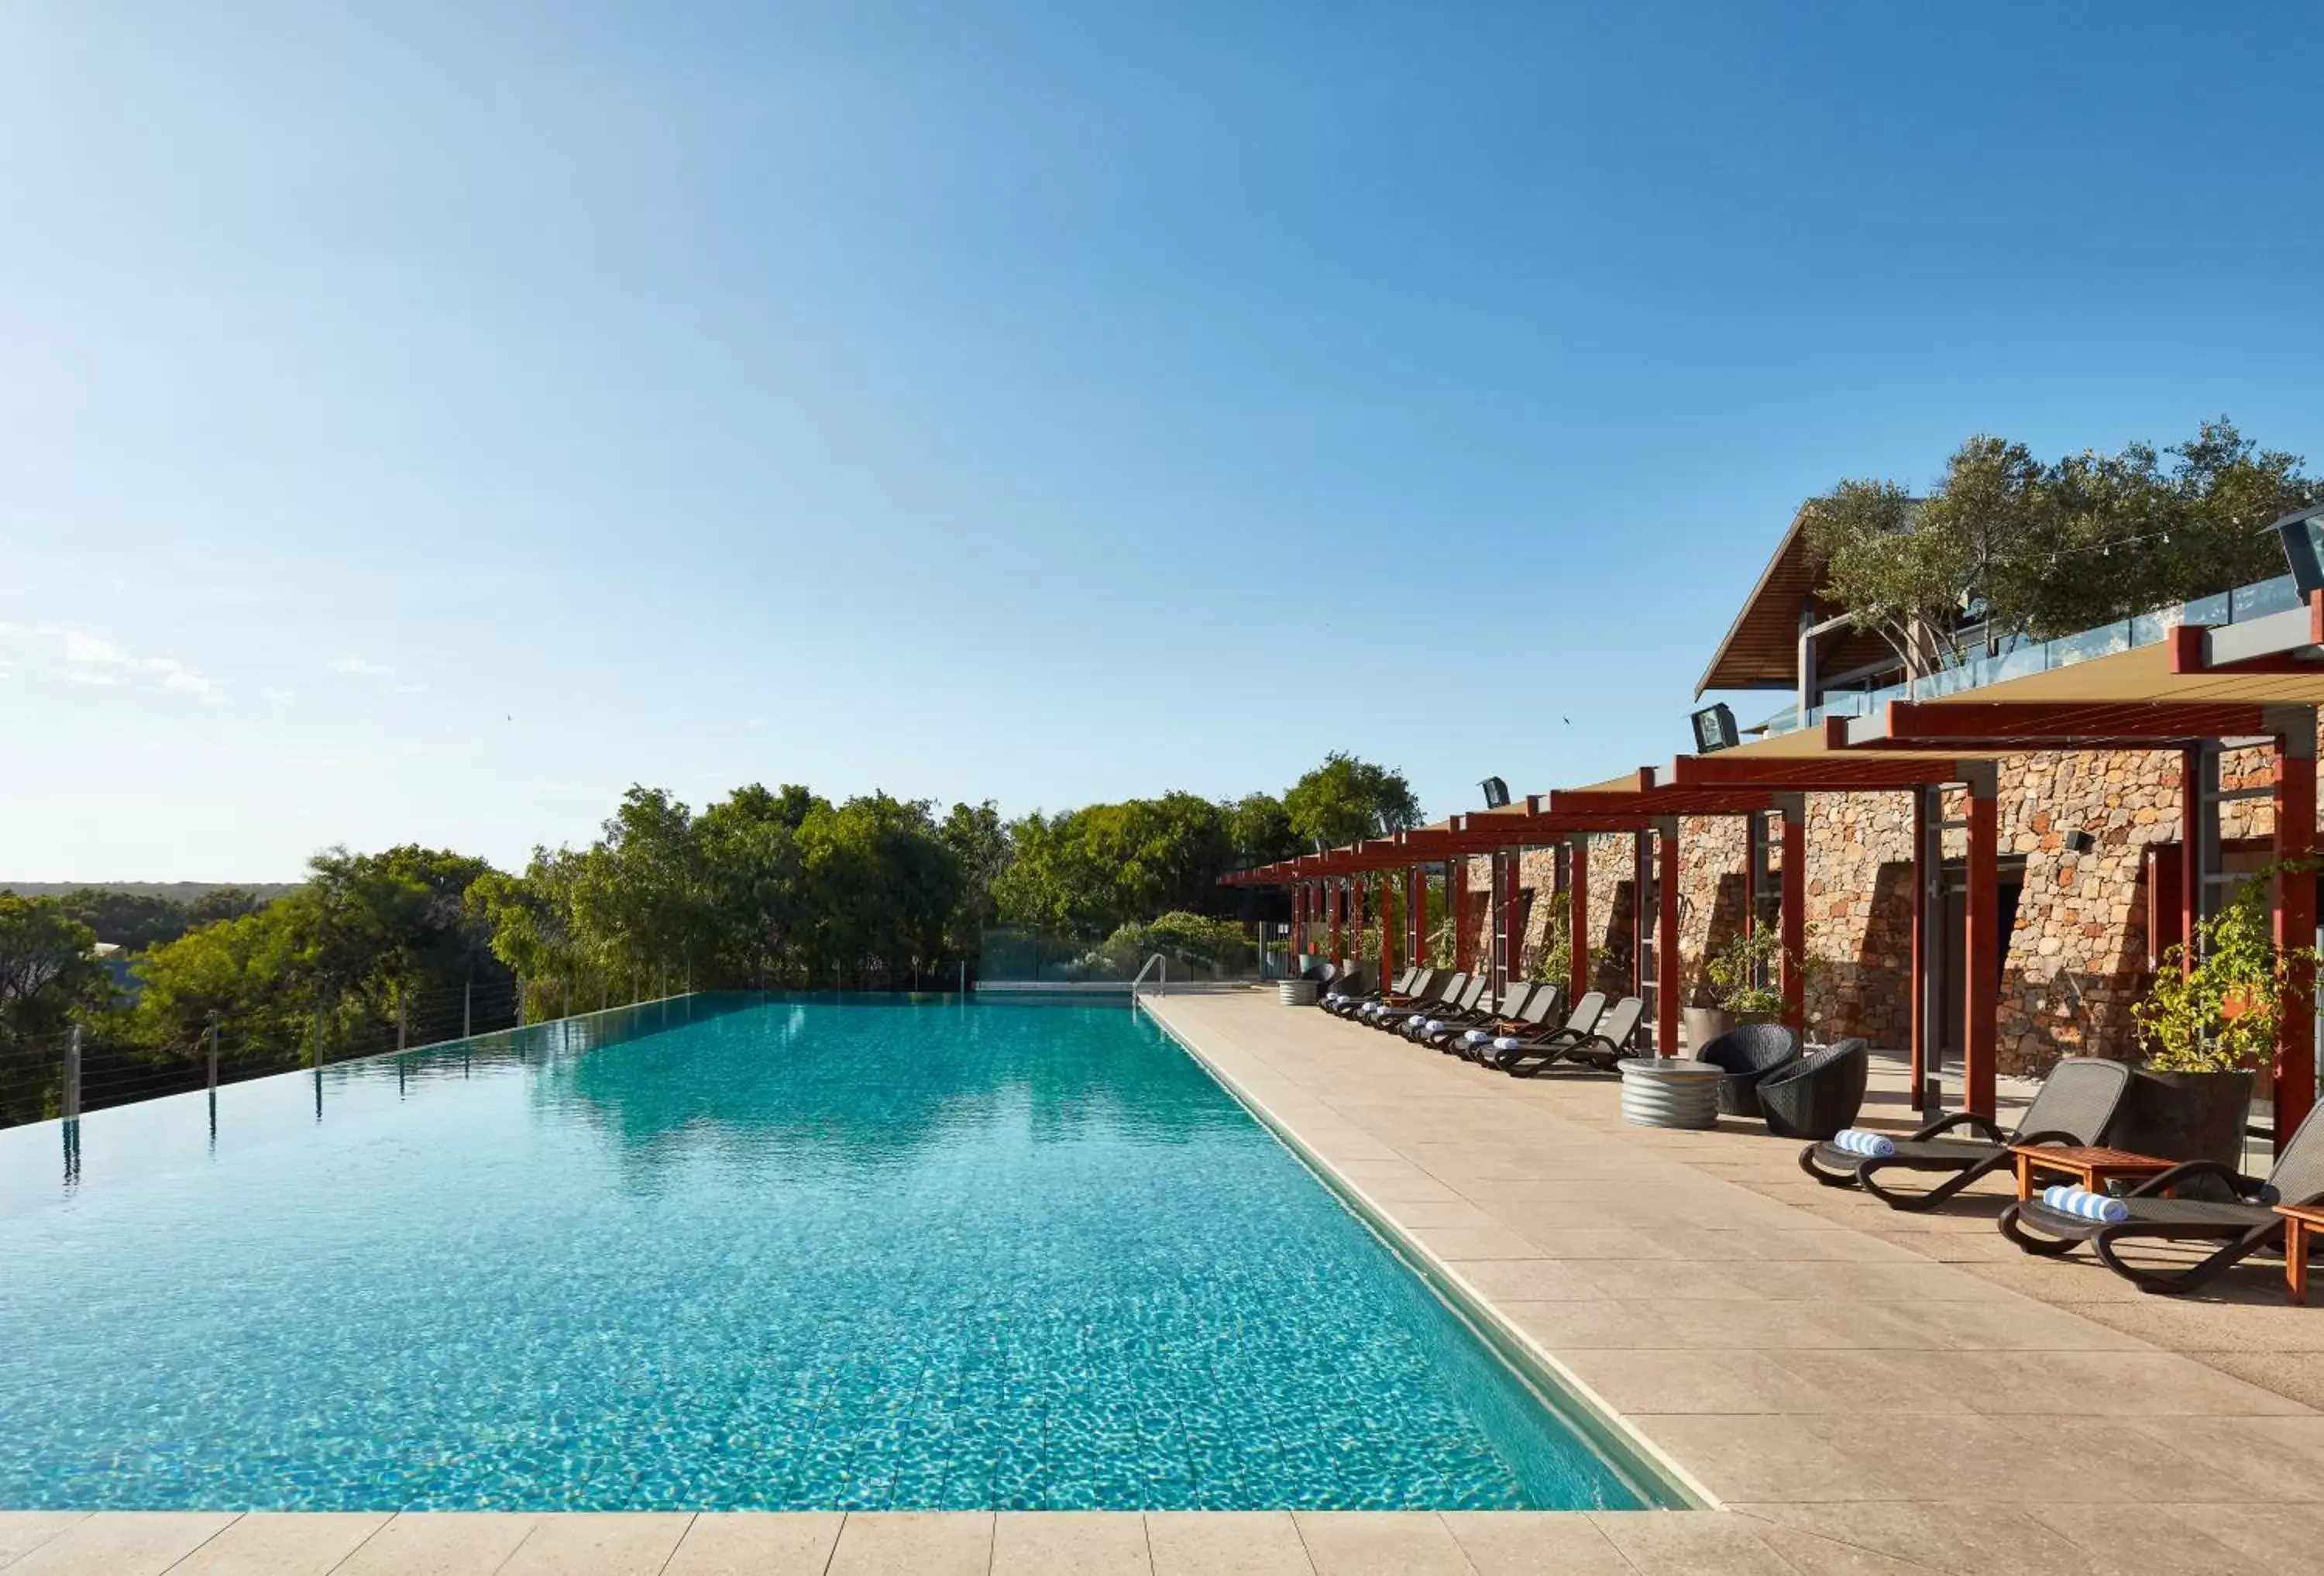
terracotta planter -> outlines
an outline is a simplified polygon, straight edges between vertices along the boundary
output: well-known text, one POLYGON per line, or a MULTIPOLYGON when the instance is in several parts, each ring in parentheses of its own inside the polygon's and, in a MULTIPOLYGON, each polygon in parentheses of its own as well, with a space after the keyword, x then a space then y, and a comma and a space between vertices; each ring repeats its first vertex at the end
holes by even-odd
POLYGON ((2211 1159, 2241 1169, 2245 1136, 2256 1075, 2255 1072, 2158 1072, 2141 1067, 2135 1075, 2124 1112, 2108 1141, 2118 1147, 2173 1159, 2211 1159))

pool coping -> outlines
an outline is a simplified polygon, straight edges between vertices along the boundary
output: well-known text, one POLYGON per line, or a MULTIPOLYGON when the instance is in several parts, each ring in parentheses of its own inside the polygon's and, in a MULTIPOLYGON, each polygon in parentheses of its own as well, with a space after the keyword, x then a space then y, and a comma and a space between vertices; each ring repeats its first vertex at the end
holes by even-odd
POLYGON ((1351 1179, 1342 1175, 1257 1096, 1146 1003, 1139 1002, 1149 1021, 1194 1061, 1346 1208, 1532 1391, 1551 1415, 1585 1441, 1644 1502, 1643 1511, 1724 1511, 1727 1507, 1720 1498, 1552 1353, 1506 1321, 1487 1296, 1416 1240, 1351 1179))

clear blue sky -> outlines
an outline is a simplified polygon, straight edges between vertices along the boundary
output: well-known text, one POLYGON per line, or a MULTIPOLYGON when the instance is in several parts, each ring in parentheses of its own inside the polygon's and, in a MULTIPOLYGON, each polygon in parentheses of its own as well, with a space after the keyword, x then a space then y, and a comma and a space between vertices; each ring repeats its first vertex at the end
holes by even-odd
POLYGON ((0 879, 285 879, 318 845, 425 840, 519 862, 531 844, 582 838, 632 780, 701 803, 748 779, 1053 808, 1142 792, 1278 789, 1333 747, 1403 766, 1433 815, 1467 806, 1489 771, 1525 791, 1590 780, 1682 749, 1693 679, 1800 499, 1852 474, 1926 483, 1964 435, 1998 429, 2051 451, 2178 438, 2218 412, 2324 465, 2324 130, 2314 77, 2324 18, 2313 5, 1674 5, 1059 4, 106 5, 50 0, 0 10, 0 879))

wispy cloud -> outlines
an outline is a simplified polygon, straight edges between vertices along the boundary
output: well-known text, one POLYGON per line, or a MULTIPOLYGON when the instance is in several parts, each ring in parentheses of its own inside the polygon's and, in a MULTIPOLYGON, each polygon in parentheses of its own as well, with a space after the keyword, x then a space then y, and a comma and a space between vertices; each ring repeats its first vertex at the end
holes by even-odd
POLYGON ((373 661, 360 656, 350 655, 334 659, 326 665, 327 671, 337 674, 359 676, 386 679, 395 678, 397 670, 392 666, 373 661))
POLYGON ((0 639, 28 641, 50 647, 61 658, 63 666, 48 671, 73 682, 100 686, 152 687, 211 700, 219 698, 216 684, 208 677, 176 658, 159 656, 139 657, 109 639, 53 625, 32 627, 0 622, 0 639))

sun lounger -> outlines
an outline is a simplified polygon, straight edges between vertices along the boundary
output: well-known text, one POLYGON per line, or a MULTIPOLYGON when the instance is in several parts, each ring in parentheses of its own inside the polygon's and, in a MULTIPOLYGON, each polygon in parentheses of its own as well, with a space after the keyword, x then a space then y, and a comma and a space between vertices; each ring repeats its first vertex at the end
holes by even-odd
POLYGON ((1423 1024, 1406 1031, 1406 1037, 1420 1044, 1437 1046, 1475 1025, 1486 1020, 1492 1011, 1487 1004, 1491 982, 1485 975, 1475 976, 1461 995, 1440 1009, 1431 1009, 1423 1024))
POLYGON ((1469 977, 1464 972, 1436 973, 1426 991, 1417 992, 1403 1002, 1391 1004, 1384 1010, 1372 1014, 1370 1026, 1386 1032, 1404 1034, 1466 990, 1469 977))
POLYGON ((1626 1055, 1643 1015, 1645 1004, 1640 997, 1623 997, 1590 1029, 1578 1033, 1562 1031, 1539 1045, 1501 1051, 1497 1064, 1515 1077, 1537 1076, 1562 1062, 1609 1073, 1626 1055))
POLYGON ((2006 1131, 1984 1117, 1964 1111, 1945 1116, 1894 1142, 1895 1154, 1877 1158, 1852 1154, 1828 1140, 1805 1146, 1799 1156, 1800 1167, 1817 1181, 1830 1186, 1859 1186, 1897 1210, 1926 1210, 1952 1197, 1980 1178, 2011 1166, 2010 1144, 2051 1143, 2078 1147, 2100 1145, 2126 1098, 2132 1073, 2126 1064, 2092 1057, 2074 1057, 2058 1063, 2015 1131, 2006 1131), (1923 1191, 1898 1191, 1893 1183, 1877 1179, 1883 1171, 1938 1173, 1943 1179, 1923 1191))
POLYGON ((1494 1054, 1494 1040, 1506 1037, 1529 1038, 1543 1034, 1560 1013, 1563 1003, 1563 987, 1552 984, 1522 987, 1503 1003, 1503 1012, 1447 1039, 1441 1048, 1466 1059, 1489 1064, 1494 1054))
POLYGON ((2272 1206, 2324 1202, 2324 1104, 2313 1108, 2265 1178, 2252 1177, 2211 1159, 2184 1162, 2137 1185, 2122 1199, 2128 1219, 2115 1222, 2094 1220, 2055 1208, 2038 1198, 2012 1203, 1998 1219, 1999 1230, 2024 1251, 2039 1256, 2059 1256, 2087 1240, 2103 1264, 2148 1293, 2180 1294, 2198 1289, 2250 1254, 2282 1243, 2286 1221, 2272 1206), (2221 1246, 2190 1267, 2176 1271, 2149 1269, 2124 1262, 2119 1248, 2141 1240, 2218 1241, 2221 1246), (2170 1190, 2205 1181, 2233 1195, 2227 1199, 2162 1196, 2170 1190))
POLYGON ((1327 1009, 1343 1017, 1355 1017, 1365 1007, 1408 991, 1415 985, 1423 971, 1416 968, 1404 971, 1388 991, 1345 993, 1325 1003, 1327 1009))

